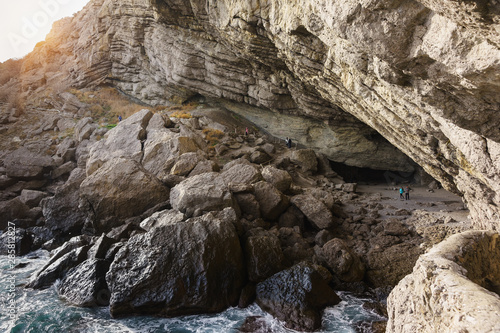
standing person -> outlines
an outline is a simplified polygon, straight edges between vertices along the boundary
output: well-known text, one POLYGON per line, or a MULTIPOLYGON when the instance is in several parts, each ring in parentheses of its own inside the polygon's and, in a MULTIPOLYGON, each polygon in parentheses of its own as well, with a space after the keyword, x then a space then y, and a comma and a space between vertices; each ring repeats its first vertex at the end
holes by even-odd
POLYGON ((288 145, 287 143, 288 148, 291 148, 292 146, 292 141, 289 137, 288 141, 288 145))
POLYGON ((411 188, 410 190, 409 186, 406 186, 404 191, 405 193, 405 200, 409 200, 410 198, 410 192, 411 188))
POLYGON ((118 117, 119 122, 121 122, 122 118, 120 114, 118 117))
POLYGON ((403 195, 404 191, 403 187, 400 187, 399 191, 400 197, 400 199, 404 199, 403 195))
POLYGON ((249 132, 248 127, 246 127, 245 131, 245 135, 248 136, 249 132))
POLYGON ((289 139, 290 138, 286 137, 285 142, 286 146, 289 147, 289 139))

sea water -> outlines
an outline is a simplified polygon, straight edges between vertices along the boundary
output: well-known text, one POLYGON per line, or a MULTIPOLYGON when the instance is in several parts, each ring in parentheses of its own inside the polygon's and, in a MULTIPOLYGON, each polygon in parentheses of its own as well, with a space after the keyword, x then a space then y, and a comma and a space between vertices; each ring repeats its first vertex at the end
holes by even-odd
MULTIPOLYGON (((159 318, 147 316, 138 316, 120 319, 112 319, 107 307, 93 308, 84 308, 76 307, 66 303, 58 295, 55 287, 43 290, 24 289, 23 285, 28 281, 30 276, 44 265, 49 257, 48 252, 40 250, 23 257, 16 258, 17 268, 12 268, 6 256, 0 256, 0 332, 17 333, 57 333, 161 333, 167 332, 176 333, 223 333, 236 332, 248 316, 262 316, 274 333, 295 332, 285 328, 282 323, 260 309, 258 305, 254 304, 245 309, 231 308, 219 314, 187 316, 172 318, 159 318), (9 308, 9 297, 15 292, 15 304, 14 308, 9 308), (15 290, 9 281, 15 281, 15 290), (15 318, 10 317, 15 314, 15 318)), ((377 321, 383 319, 375 314, 363 309, 362 305, 365 300, 355 297, 348 293, 338 293, 343 301, 334 307, 328 308, 324 311, 323 324, 323 329, 317 332, 356 332, 354 324, 364 321, 377 321)))

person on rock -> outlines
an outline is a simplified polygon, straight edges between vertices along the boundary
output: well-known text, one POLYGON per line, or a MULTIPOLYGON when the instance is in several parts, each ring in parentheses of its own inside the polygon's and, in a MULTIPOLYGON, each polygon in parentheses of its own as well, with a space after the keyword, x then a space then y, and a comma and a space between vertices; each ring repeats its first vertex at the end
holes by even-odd
POLYGON ((411 190, 409 186, 406 186, 404 191, 405 193, 405 200, 410 200, 410 190, 411 190))
POLYGON ((245 130, 245 135, 248 136, 249 135, 249 131, 247 126, 245 130))
POLYGON ((290 138, 288 138, 287 147, 290 148, 292 147, 292 142, 290 138))
POLYGON ((290 138, 286 137, 285 142, 286 146, 289 147, 289 139, 290 138))
POLYGON ((400 199, 404 199, 403 194, 404 194, 404 190, 403 187, 400 187, 399 191, 400 197, 400 199))

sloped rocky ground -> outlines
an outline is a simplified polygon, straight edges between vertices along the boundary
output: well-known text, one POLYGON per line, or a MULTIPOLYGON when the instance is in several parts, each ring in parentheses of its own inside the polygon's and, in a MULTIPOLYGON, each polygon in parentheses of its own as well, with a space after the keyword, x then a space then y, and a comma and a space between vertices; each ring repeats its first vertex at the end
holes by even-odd
POLYGON ((177 112, 177 118, 168 116, 173 112, 143 110, 118 123, 114 129, 94 123, 94 119, 60 115, 44 118, 47 124, 36 128, 26 119, 19 120, 12 128, 23 128, 23 138, 12 140, 15 145, 3 151, 1 216, 3 229, 10 220, 17 226, 19 255, 41 247, 53 251, 52 260, 33 277, 28 287, 45 289, 60 278, 59 292, 68 302, 81 306, 109 305, 113 316, 149 313, 168 316, 219 311, 231 305, 245 306, 255 300, 269 312, 288 323, 293 329, 312 330, 321 325, 318 319, 322 309, 338 302, 333 290, 348 290, 358 293, 368 293, 383 303, 388 293, 412 268, 425 249, 452 234, 470 228, 459 199, 439 188, 432 193, 425 188, 414 188, 411 201, 399 201, 393 184, 376 185, 347 183, 330 168, 328 159, 310 149, 286 148, 282 139, 269 136, 242 118, 216 105, 201 105, 189 112, 177 112), (280 276, 275 274, 291 274, 295 277, 281 289, 269 289, 280 276))

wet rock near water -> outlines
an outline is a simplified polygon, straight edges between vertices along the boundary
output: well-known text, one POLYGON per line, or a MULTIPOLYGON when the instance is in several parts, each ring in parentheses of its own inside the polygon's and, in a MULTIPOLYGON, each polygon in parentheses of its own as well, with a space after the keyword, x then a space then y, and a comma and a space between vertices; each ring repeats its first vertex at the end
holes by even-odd
POLYGON ((216 312, 221 311, 229 306, 237 304, 244 281, 243 256, 238 238, 232 221, 218 219, 210 213, 186 221, 154 228, 147 233, 133 237, 128 242, 117 254, 106 277, 111 294, 110 311, 113 316, 121 316, 133 313, 156 314, 167 316, 216 312))
POLYGON ((327 276, 321 270, 325 269, 308 263, 301 263, 278 273, 257 285, 257 296, 256 300, 260 307, 280 320, 285 322, 286 327, 300 331, 313 331, 321 327, 321 312, 327 306, 332 306, 339 303, 340 299, 331 288, 328 284, 330 282, 327 276))

